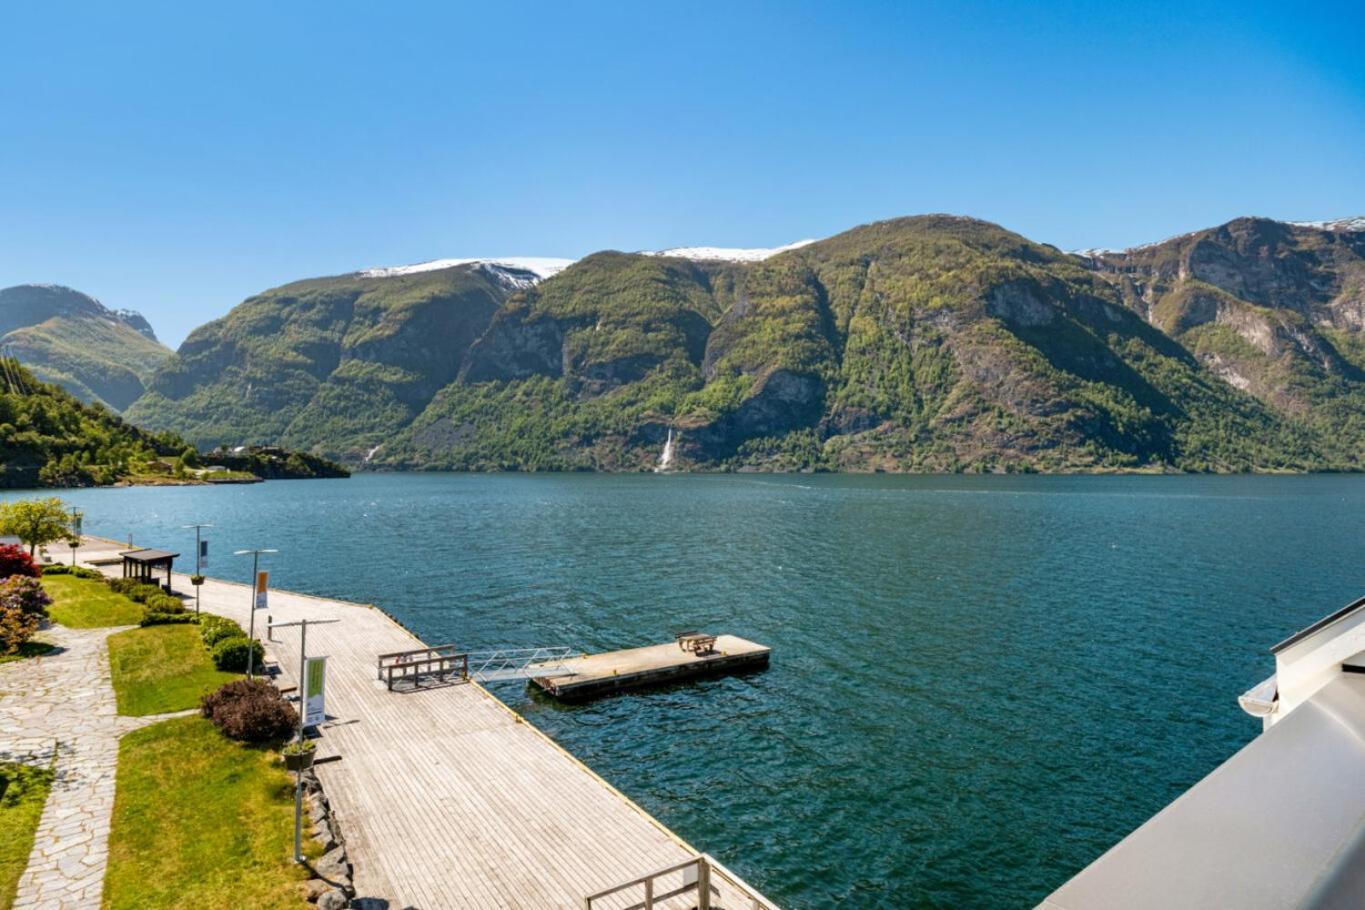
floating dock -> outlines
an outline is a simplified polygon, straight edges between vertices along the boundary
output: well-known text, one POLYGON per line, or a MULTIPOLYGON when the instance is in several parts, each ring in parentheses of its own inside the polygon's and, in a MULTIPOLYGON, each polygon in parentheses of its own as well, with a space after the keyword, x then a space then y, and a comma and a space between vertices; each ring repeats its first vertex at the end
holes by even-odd
POLYGON ((667 684, 700 677, 720 675, 764 668, 769 664, 770 648, 733 635, 718 635, 711 650, 696 652, 685 650, 676 642, 570 658, 559 662, 562 671, 555 675, 534 677, 533 682, 546 692, 564 700, 585 700, 628 689, 667 684))

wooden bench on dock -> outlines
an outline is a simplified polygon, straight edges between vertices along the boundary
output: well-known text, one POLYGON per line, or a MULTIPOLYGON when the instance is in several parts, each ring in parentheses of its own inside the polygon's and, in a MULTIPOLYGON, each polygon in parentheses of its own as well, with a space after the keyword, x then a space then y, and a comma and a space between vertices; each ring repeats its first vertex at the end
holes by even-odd
POLYGON ((677 633, 676 639, 681 650, 698 655, 712 653, 715 649, 717 635, 691 631, 677 633))
POLYGON ((439 683, 444 683, 455 677, 462 681, 468 679, 468 654, 459 651, 453 643, 434 647, 379 655, 377 660, 378 680, 386 682, 390 692, 394 689, 396 683, 410 682, 412 688, 421 688, 423 679, 434 679, 439 683))

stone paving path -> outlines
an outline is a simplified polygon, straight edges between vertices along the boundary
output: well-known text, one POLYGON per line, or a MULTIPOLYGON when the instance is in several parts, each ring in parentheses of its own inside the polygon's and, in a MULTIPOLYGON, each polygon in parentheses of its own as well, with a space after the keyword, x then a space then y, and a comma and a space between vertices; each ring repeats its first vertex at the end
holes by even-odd
POLYGON ((48 764, 56 753, 54 782, 37 830, 32 854, 18 887, 13 910, 81 910, 100 906, 114 796, 118 741, 122 734, 173 715, 118 717, 111 683, 106 638, 123 628, 76 629, 54 626, 40 636, 62 649, 48 656, 0 665, 0 759, 48 764))

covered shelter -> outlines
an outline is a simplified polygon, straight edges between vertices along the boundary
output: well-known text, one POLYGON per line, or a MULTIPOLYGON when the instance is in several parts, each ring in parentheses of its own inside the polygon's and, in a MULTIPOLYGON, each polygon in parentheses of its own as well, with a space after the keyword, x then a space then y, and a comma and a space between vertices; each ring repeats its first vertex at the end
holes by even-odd
POLYGON ((149 584, 163 584, 155 579, 155 574, 162 569, 166 572, 163 588, 170 590, 173 560, 181 554, 162 550, 143 548, 122 552, 123 578, 134 578, 149 584))

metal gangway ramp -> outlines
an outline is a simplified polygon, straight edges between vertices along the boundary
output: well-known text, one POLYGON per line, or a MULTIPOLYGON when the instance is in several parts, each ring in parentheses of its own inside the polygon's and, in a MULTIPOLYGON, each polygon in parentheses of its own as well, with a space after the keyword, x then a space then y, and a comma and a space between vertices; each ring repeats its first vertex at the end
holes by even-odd
POLYGON ((479 682, 491 682, 521 679, 531 679, 562 675, 569 672, 563 663, 568 659, 580 656, 581 652, 571 648, 558 647, 511 649, 471 652, 466 655, 468 662, 468 677, 479 682))
POLYGON ((377 679, 385 683, 391 691, 398 687, 424 688, 434 681, 441 683, 464 680, 491 682, 521 679, 527 680, 570 674, 564 663, 567 659, 581 656, 579 651, 564 647, 521 648, 466 652, 452 644, 383 654, 377 657, 377 679))

